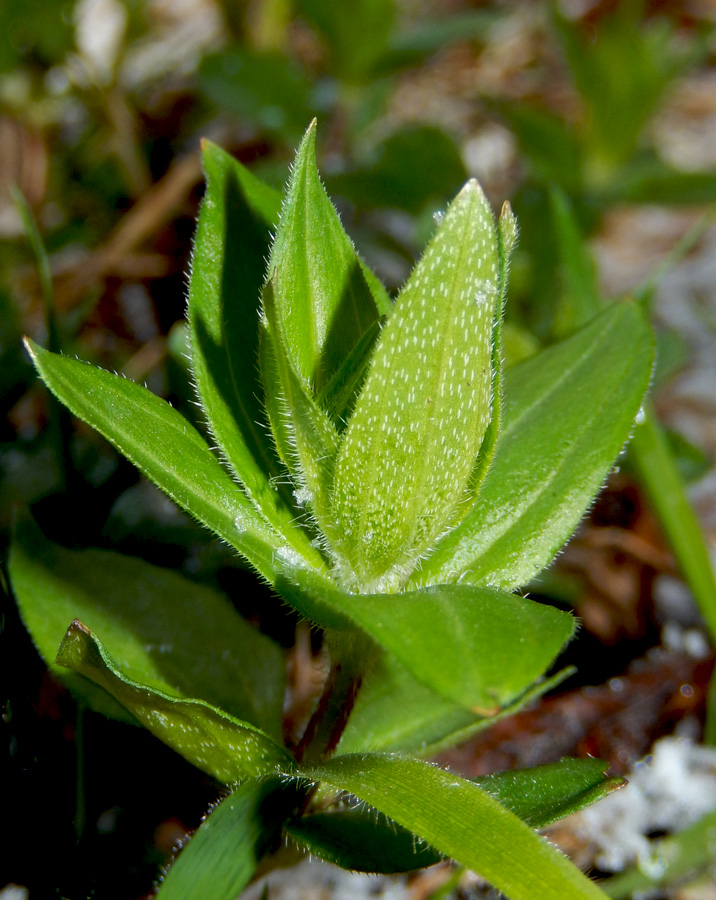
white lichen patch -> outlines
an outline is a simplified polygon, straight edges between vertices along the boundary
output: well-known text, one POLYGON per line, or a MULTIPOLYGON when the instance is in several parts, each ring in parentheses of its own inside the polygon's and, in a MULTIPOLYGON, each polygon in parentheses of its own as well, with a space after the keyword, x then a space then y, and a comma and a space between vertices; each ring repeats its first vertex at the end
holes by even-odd
POLYGON ((332 508, 341 538, 340 553, 347 559, 356 584, 363 590, 392 590, 449 523, 463 495, 492 412, 492 338, 500 281, 497 235, 491 209, 477 181, 470 181, 458 195, 401 293, 379 341, 366 382, 348 426, 336 464, 332 508))
POLYGON ((597 849, 597 866, 606 871, 619 871, 636 861, 644 870, 653 862, 648 835, 654 832, 679 832, 716 808, 716 752, 714 748, 697 745, 686 739, 670 737, 662 739, 655 744, 650 755, 627 774, 629 783, 625 788, 577 814, 572 820, 575 831, 597 849))

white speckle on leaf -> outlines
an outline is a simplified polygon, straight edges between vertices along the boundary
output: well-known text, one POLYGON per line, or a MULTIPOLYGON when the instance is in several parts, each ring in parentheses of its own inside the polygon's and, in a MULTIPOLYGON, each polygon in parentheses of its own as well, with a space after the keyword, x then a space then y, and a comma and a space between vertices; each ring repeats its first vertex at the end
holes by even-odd
POLYGON ((276 550, 275 553, 277 560, 284 565, 290 568, 300 568, 303 564, 303 559, 299 553, 287 545, 284 545, 276 550))
POLYGON ((379 340, 365 386, 349 422, 336 463, 333 496, 334 513, 344 538, 341 550, 355 568, 357 582, 367 591, 396 582, 397 573, 410 569, 447 525, 462 497, 492 412, 492 332, 497 300, 498 264, 497 236, 492 213, 478 184, 470 181, 454 201, 400 296, 379 340))
POLYGON ((312 491, 305 487, 300 487, 293 490, 294 497, 298 506, 302 507, 309 506, 313 502, 314 496, 312 491))

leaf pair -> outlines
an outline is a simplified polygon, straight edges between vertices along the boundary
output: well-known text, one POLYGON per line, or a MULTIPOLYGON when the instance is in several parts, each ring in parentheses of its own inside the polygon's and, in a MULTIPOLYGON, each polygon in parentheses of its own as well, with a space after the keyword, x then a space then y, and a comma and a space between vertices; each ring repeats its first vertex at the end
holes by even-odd
POLYGON ((389 311, 381 292, 372 295, 359 260, 319 182, 313 157, 314 132, 311 128, 298 154, 270 262, 274 275, 264 291, 265 337, 262 362, 267 407, 278 450, 296 480, 299 496, 307 500, 328 543, 338 580, 351 590, 395 590, 440 533, 451 524, 474 469, 476 458, 492 416, 496 356, 492 330, 500 316, 508 253, 514 241, 514 221, 508 209, 502 219, 499 239, 488 203, 476 182, 469 182, 449 208, 439 229, 399 296, 372 355, 369 371, 342 438, 331 426, 324 390, 331 377, 349 380, 346 364, 371 332, 380 313, 389 311))
MULTIPOLYGON (((271 277, 264 289, 261 365, 264 399, 278 454, 292 475, 295 497, 313 513, 338 577, 350 589, 395 589, 440 532, 451 523, 474 468, 477 455, 491 417, 497 360, 493 332, 504 292, 506 259, 514 239, 514 219, 506 212, 499 242, 489 205, 476 182, 470 182, 449 208, 445 219, 391 311, 386 295, 359 260, 319 180, 315 164, 315 126, 311 126, 298 152, 269 263, 271 277), (376 343, 366 380, 352 410, 374 339, 376 343), (375 330, 379 317, 390 312, 387 325, 380 337, 375 330), (345 435, 341 437, 342 419, 350 416, 345 435)), ((214 432, 258 507, 263 510, 262 498, 242 473, 245 454, 229 424, 229 442, 221 438, 227 422, 212 423, 212 396, 206 406, 214 432)), ((219 306, 219 291, 214 288, 211 303, 204 298, 207 282, 195 269, 190 309, 194 332, 199 332, 202 311, 219 306)), ((239 423, 246 420, 245 385, 234 377, 235 407, 239 423)), ((212 362, 207 357, 197 362, 197 384, 203 395, 212 362)), ((202 220, 212 220, 211 181, 202 220)), ((199 252, 209 225, 199 228, 199 252)), ((230 354, 218 362, 231 369, 230 354)), ((233 328, 226 328, 225 352, 233 328)), ((276 525, 273 508, 265 514, 276 525)))
POLYGON ((292 777, 271 776, 247 782, 222 802, 207 819, 172 868, 158 895, 161 900, 198 900, 209 893, 217 900, 232 900, 250 878, 261 855, 272 845, 277 847, 282 825, 300 848, 351 870, 377 872, 406 871, 438 861, 444 853, 484 874, 514 900, 549 900, 567 896, 576 900, 595 900, 604 895, 548 843, 539 838, 520 818, 534 826, 542 826, 609 793, 623 782, 618 779, 604 779, 604 764, 596 760, 564 760, 559 764, 495 776, 475 784, 418 761, 374 754, 341 757, 292 777), (339 791, 346 790, 375 808, 344 807, 302 816, 293 815, 309 782, 316 780, 339 791))

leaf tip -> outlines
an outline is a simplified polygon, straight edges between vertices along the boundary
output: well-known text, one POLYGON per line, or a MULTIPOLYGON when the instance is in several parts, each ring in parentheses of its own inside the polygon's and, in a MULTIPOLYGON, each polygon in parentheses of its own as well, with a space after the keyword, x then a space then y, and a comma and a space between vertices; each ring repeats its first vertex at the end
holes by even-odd
POLYGON ((301 161, 307 163, 312 163, 315 168, 316 164, 316 146, 317 124, 317 118, 314 118, 309 125, 305 132, 302 140, 296 153, 295 163, 300 169, 301 161))
POLYGON ((611 794, 629 785, 628 779, 622 776, 613 776, 606 781, 603 785, 604 790, 606 794, 611 794))
POLYGON ((518 228, 517 219, 511 207, 509 201, 504 201, 499 218, 499 229, 504 255, 509 257, 517 242, 518 234, 518 228))
POLYGON ((484 192, 477 178, 471 177, 465 184, 457 196, 475 194, 479 196, 484 196, 484 192))
POLYGON ((59 646, 56 656, 55 663, 68 668, 74 668, 71 648, 85 637, 92 637, 90 629, 83 623, 79 619, 75 618, 70 624, 65 633, 59 646))
POLYGON ((25 335, 22 340, 26 350, 34 367, 39 371, 40 369, 40 357, 42 353, 46 351, 29 336, 25 335))
POLYGON ((78 631, 88 636, 91 635, 90 629, 83 623, 79 619, 75 618, 70 625, 67 632, 68 634, 72 633, 76 633, 78 631))

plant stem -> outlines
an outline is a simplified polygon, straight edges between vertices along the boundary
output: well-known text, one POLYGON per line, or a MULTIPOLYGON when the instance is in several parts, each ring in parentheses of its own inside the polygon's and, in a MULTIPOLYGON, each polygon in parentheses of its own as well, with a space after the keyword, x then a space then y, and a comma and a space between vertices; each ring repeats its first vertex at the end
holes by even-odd
POLYGON ((299 762, 315 763, 330 756, 337 747, 355 702, 367 664, 375 651, 374 645, 367 637, 359 633, 327 632, 326 638, 333 663, 317 708, 310 720, 296 753, 299 762))

